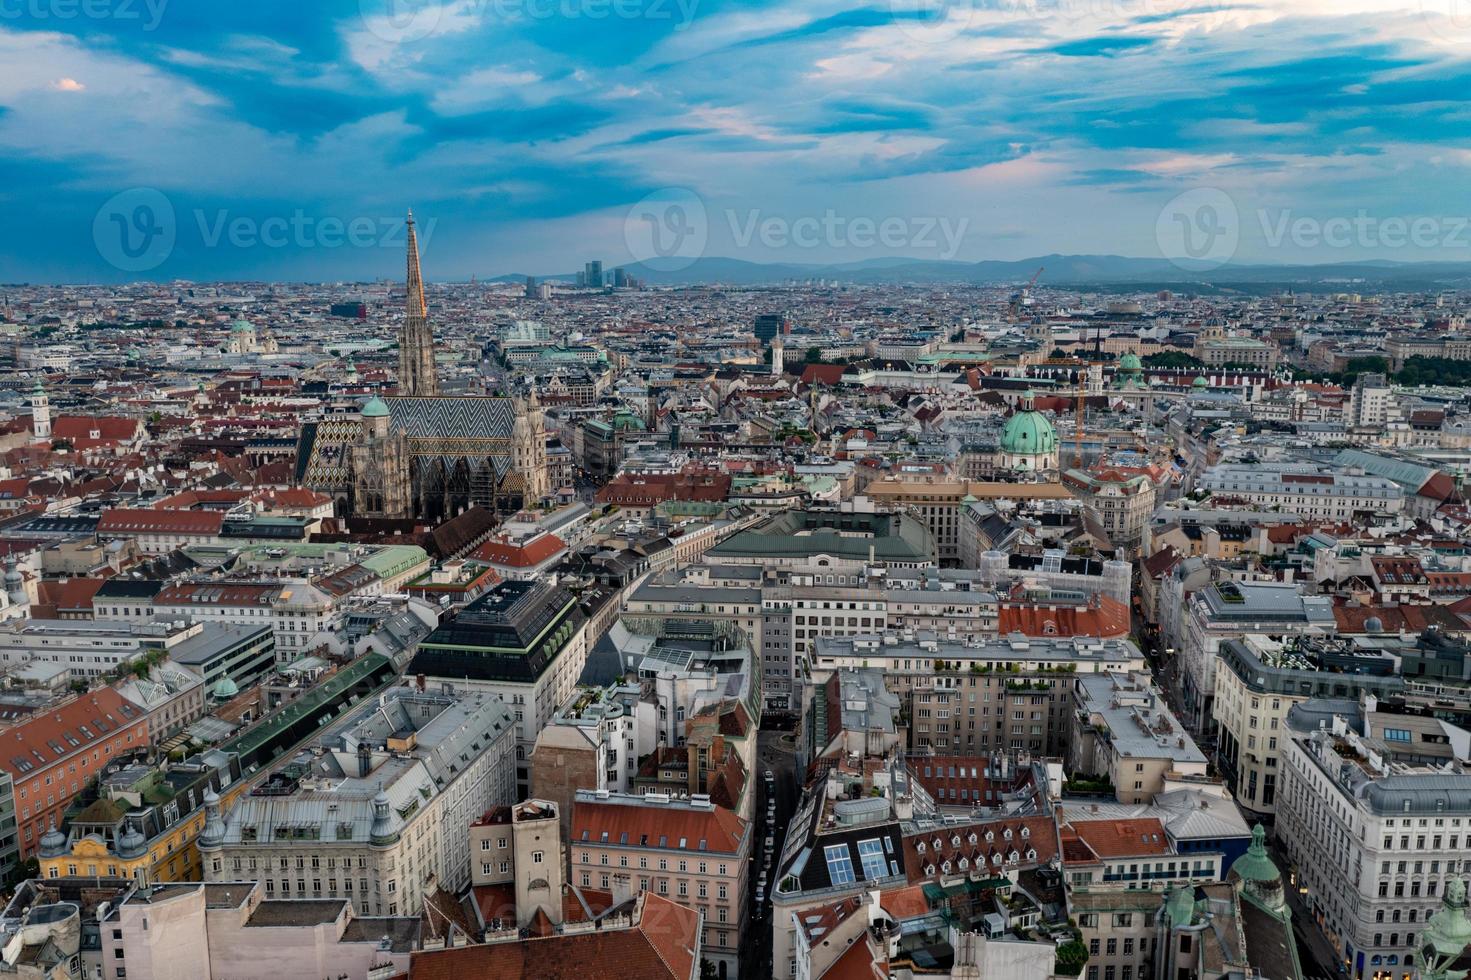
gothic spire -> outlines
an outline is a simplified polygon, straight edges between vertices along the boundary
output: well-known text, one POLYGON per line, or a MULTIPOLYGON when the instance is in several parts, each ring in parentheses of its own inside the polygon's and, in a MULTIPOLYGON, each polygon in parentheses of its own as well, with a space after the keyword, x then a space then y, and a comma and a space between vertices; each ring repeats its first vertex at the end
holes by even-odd
POLYGON ((427 318, 427 305, 425 299, 414 218, 410 208, 407 217, 406 225, 407 231, 407 277, 406 314, 410 317, 427 318))
POLYGON ((405 318, 399 336, 399 389, 402 394, 413 396, 433 396, 439 394, 434 359, 433 336, 427 320, 427 306, 421 270, 415 222, 410 209, 406 222, 407 254, 406 299, 405 318))

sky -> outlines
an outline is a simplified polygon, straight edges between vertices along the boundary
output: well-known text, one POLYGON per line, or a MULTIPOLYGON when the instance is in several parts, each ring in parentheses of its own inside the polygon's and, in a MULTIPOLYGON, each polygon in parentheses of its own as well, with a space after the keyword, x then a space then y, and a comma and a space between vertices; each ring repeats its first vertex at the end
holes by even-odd
POLYGON ((329 281, 403 276, 404 213, 414 209, 428 279, 567 273, 596 258, 610 268, 637 259, 675 269, 700 257, 817 264, 908 258, 966 262, 1059 252, 1160 257, 1203 264, 1471 260, 1471 2, 1452 0, 868 0, 0 0, 0 282, 263 279, 329 281))

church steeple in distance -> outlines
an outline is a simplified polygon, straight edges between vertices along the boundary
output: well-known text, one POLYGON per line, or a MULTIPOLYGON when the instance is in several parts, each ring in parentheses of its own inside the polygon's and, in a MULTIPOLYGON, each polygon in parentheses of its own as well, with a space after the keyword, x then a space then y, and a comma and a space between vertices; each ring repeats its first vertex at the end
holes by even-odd
POLYGON ((407 258, 405 319, 399 335, 399 361, 398 386, 401 394, 411 396, 432 396, 438 394, 437 375, 435 369, 433 336, 427 320, 427 309, 420 263, 415 222, 411 209, 406 220, 407 258))

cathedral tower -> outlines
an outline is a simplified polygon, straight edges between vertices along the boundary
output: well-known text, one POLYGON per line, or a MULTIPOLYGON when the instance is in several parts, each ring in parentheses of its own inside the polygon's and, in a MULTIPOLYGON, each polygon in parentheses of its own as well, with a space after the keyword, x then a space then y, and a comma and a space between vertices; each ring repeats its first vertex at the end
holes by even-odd
POLYGON ((409 396, 433 396, 439 393, 435 368, 433 335, 427 320, 427 306, 421 272, 415 224, 411 210, 406 221, 407 236, 406 316, 398 338, 399 352, 398 388, 401 394, 409 396))
POLYGON ((521 477, 523 490, 523 506, 533 507, 549 492, 547 472, 545 418, 538 397, 534 390, 524 399, 516 398, 516 417, 512 432, 513 467, 521 477))

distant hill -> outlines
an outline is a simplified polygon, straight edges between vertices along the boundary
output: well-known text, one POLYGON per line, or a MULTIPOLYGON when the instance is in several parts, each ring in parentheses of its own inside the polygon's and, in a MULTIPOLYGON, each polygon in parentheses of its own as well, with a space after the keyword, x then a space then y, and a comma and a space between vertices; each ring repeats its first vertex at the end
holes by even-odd
MULTIPOLYGON (((624 266, 629 274, 652 285, 670 286, 703 284, 766 285, 817 279, 863 284, 894 283, 986 285, 1026 282, 1039 267, 1044 267, 1041 285, 1136 284, 1139 288, 1184 285, 1214 290, 1239 285, 1252 292, 1249 287, 1274 284, 1306 291, 1349 290, 1356 284, 1419 290, 1471 284, 1471 263, 1366 261, 1312 265, 1227 265, 1216 268, 1184 268, 1167 260, 1109 255, 1072 255, 1053 254, 1013 261, 990 260, 971 262, 885 257, 835 264, 760 263, 726 257, 704 257, 677 271, 666 271, 636 263, 624 266)), ((539 281, 574 282, 576 273, 536 276, 539 281)), ((523 273, 496 276, 489 281, 525 281, 523 273)))

